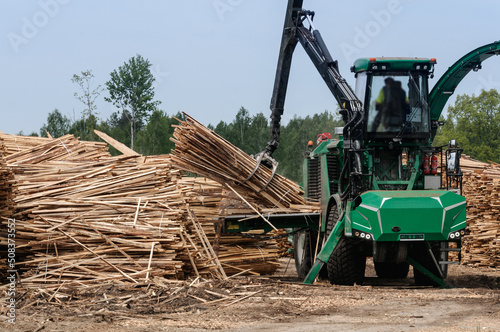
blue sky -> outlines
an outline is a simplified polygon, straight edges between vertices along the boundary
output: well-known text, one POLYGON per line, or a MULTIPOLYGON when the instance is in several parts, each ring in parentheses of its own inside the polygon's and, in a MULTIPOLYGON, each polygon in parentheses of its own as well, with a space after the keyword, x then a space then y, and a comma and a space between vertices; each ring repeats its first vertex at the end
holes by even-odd
MULTIPOLYGON (((89 69, 96 75, 93 83, 104 87, 112 71, 137 54, 149 59, 156 79, 156 99, 162 101, 161 108, 172 116, 182 109, 206 125, 232 121, 241 106, 247 108, 251 115, 261 112, 268 115, 283 22, 287 0, 258 0, 124 1, 66 0, 14 1, 0 0, 0 45, 2 52, 0 64, 0 99, 2 103, 0 115, 0 130, 9 133, 37 131, 46 122, 47 114, 57 108, 70 118, 79 118, 84 105, 73 96, 79 87, 70 81, 73 75, 89 69)), ((480 46, 500 39, 500 31, 496 25, 500 11, 500 0, 442 0, 438 1, 418 0, 348 1, 304 0, 304 8, 316 11, 315 27, 320 30, 334 58, 338 60, 342 75, 354 86, 354 79, 349 69, 356 57, 390 56, 437 57, 436 76, 431 82, 431 88, 445 70, 463 55, 480 46)), ((296 115, 302 117, 327 110, 332 111, 337 108, 336 102, 299 45, 294 57, 285 110, 284 122, 296 115)), ((500 56, 483 62, 483 70, 469 75, 456 90, 456 94, 477 94, 482 89, 500 88, 500 56)), ((105 90, 97 102, 99 117, 107 118, 117 109, 103 100, 107 94, 105 90)))

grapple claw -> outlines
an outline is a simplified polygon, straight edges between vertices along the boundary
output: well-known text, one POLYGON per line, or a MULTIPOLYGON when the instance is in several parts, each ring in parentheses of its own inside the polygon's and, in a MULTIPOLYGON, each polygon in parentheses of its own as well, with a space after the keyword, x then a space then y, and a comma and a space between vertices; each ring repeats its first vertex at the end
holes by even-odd
POLYGON ((261 164, 262 164, 268 168, 270 168, 272 171, 271 175, 269 179, 266 183, 258 192, 259 193, 266 189, 267 187, 274 177, 278 166, 278 162, 273 158, 270 156, 269 152, 265 151, 263 151, 254 156, 255 160, 256 158, 257 163, 254 169, 250 175, 244 180, 244 182, 248 181, 255 173, 261 164))

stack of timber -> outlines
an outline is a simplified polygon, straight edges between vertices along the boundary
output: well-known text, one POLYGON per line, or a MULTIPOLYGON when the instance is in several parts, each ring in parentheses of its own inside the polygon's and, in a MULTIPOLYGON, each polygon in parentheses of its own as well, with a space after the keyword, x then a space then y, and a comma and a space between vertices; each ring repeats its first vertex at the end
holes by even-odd
MULTIPOLYGON (((242 198, 210 179, 182 177, 180 170, 172 168, 171 155, 145 157, 128 151, 126 155, 111 158, 104 143, 80 141, 70 135, 55 139, 25 137, 0 134, 1 163, 0 168, 0 185, 3 189, 0 199, 2 215, 1 225, 5 230, 9 218, 16 219, 16 268, 22 276, 23 285, 30 287, 45 287, 78 286, 109 281, 118 283, 141 282, 157 277, 180 279, 194 276, 223 278, 234 273, 260 274, 274 271, 278 266, 277 260, 282 251, 275 241, 245 238, 238 235, 227 235, 216 232, 214 226, 220 225, 221 203, 231 199, 232 205, 225 204, 224 213, 243 214, 257 208, 262 211, 284 210, 282 206, 271 208, 262 205, 257 196, 242 198)), ((5 233, 0 233, 0 246, 5 247, 8 240, 5 233)))
MULTIPOLYGON (((13 190, 15 183, 13 174, 10 168, 9 168, 0 153, 0 227, 4 225, 1 221, 5 221, 5 224, 7 226, 14 210, 13 195, 13 190)), ((0 257, 0 279, 6 277, 7 269, 7 255, 1 254, 0 257)), ((0 233, 0 237, 4 237, 8 239, 8 227, 2 227, 0 233)), ((0 252, 4 253, 8 253, 6 246, 0 243, 0 252)), ((11 239, 11 243, 15 244, 15 239, 11 239)))
POLYGON ((8 218, 12 215, 14 206, 13 199, 13 191, 15 183, 14 175, 10 167, 8 167, 2 155, 0 153, 0 217, 8 218))
POLYGON ((261 201, 263 205, 269 207, 288 208, 292 205, 296 204, 300 205, 305 203, 302 190, 298 184, 284 177, 277 174, 273 177, 271 169, 263 165, 258 165, 256 160, 251 156, 245 153, 211 130, 207 128, 185 113, 186 121, 180 121, 180 125, 176 126, 172 140, 175 144, 175 148, 172 153, 172 160, 174 167, 212 179, 224 185, 229 188, 233 188, 242 195, 261 201))
MULTIPOLYGON (((221 222, 220 215, 226 215, 248 213, 256 213, 246 204, 250 204, 241 200, 233 193, 226 190, 217 182, 204 178, 184 177, 178 181, 179 187, 184 188, 188 212, 186 219, 195 218, 203 228, 204 231, 219 259, 220 263, 228 275, 239 273, 246 271, 250 274, 266 274, 274 272, 279 266, 277 259, 283 255, 285 250, 274 240, 257 239, 249 237, 244 237, 238 234, 221 234, 217 232, 217 224, 221 222)), ((195 230, 189 224, 185 226, 194 234, 195 230)), ((252 206, 257 206, 257 202, 252 201, 252 206)))
POLYGON ((500 165, 495 163, 486 163, 477 161, 467 157, 462 157, 461 164, 464 175, 463 187, 463 191, 467 201, 467 234, 463 239, 462 260, 463 264, 477 267, 500 268, 500 165))
POLYGON ((24 275, 23 281, 24 285, 43 283, 49 286, 64 283, 68 285, 93 283, 108 280, 135 282, 156 276, 183 278, 183 262, 179 257, 184 251, 180 233, 184 231, 180 218, 184 207, 182 197, 170 180, 179 173, 172 172, 166 164, 140 162, 141 157, 126 157, 102 157, 99 161, 78 160, 59 160, 33 164, 23 163, 16 165, 14 160, 12 166, 17 184, 14 201, 15 209, 12 216, 16 221, 16 248, 19 258, 25 257, 17 266, 24 275))
POLYGON ((80 141, 72 135, 66 135, 55 139, 39 137, 28 137, 16 135, 12 135, 0 133, 0 151, 6 162, 10 163, 15 161, 16 164, 25 163, 32 164, 44 162, 52 160, 73 160, 96 159, 110 155, 108 151, 107 144, 103 142, 96 142, 80 141))

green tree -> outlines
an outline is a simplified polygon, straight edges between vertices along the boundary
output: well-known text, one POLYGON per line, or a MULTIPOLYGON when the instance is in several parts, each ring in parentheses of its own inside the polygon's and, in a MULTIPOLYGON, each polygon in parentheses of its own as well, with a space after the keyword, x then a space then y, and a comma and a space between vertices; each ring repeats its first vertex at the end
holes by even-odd
POLYGON ((155 79, 150 70, 151 63, 138 54, 130 59, 116 70, 111 73, 111 79, 106 84, 110 96, 104 99, 121 110, 123 115, 128 120, 130 127, 130 148, 134 148, 135 135, 139 129, 143 126, 145 121, 150 114, 160 103, 160 101, 154 101, 154 91, 153 84, 155 79))
POLYGON ((246 143, 246 152, 250 154, 255 154, 264 150, 270 138, 270 131, 269 127, 268 120, 263 113, 259 113, 252 117, 251 122, 247 131, 247 135, 249 138, 246 143))
POLYGON ((28 135, 24 135, 23 130, 19 131, 16 135, 22 136, 26 136, 39 137, 39 134, 37 132, 33 131, 28 135))
POLYGON ((232 124, 233 124, 232 128, 233 134, 233 141, 235 145, 239 147, 243 150, 247 150, 247 143, 253 138, 248 136, 248 130, 250 126, 251 122, 251 118, 249 114, 248 110, 243 107, 242 106, 236 115, 235 119, 232 124))
POLYGON ((93 140, 93 130, 95 127, 96 119, 93 113, 96 109, 95 101, 100 94, 104 89, 99 85, 93 89, 91 88, 92 80, 94 77, 91 70, 83 71, 82 70, 81 75, 74 74, 71 81, 79 85, 81 92, 81 94, 75 91, 74 96, 86 106, 82 113, 81 125, 76 126, 76 128, 80 128, 89 134, 89 138, 85 137, 84 131, 75 134, 83 139, 88 139, 93 140))
POLYGON ((63 136, 69 133, 71 127, 71 123, 69 118, 61 114, 59 110, 55 109, 54 111, 49 113, 47 119, 47 123, 42 126, 40 130, 40 137, 48 137, 47 132, 54 138, 63 136))
POLYGON ((441 127, 434 141, 434 145, 438 146, 447 144, 450 139, 456 139, 459 146, 463 148, 465 153, 476 159, 483 161, 500 161, 500 95, 497 90, 493 89, 488 91, 482 90, 478 96, 458 95, 454 105, 448 108, 448 114, 446 119, 445 126, 441 127))
POLYGON ((269 139, 269 128, 266 117, 261 112, 252 117, 249 114, 248 110, 243 107, 242 106, 236 115, 234 120, 229 124, 221 120, 214 128, 212 125, 207 126, 218 134, 223 137, 236 146, 249 154, 255 154, 264 150, 269 139))
MULTIPOLYGON (((130 145, 130 140, 129 121, 123 112, 117 111, 118 112, 113 112, 107 120, 101 124, 101 130, 109 135, 118 141, 126 145, 130 145)), ((115 155, 121 154, 115 149, 110 146, 110 154, 115 155)))
POLYGON ((279 173, 297 182, 302 181, 302 166, 308 141, 316 141, 317 135, 326 132, 333 133, 335 127, 342 127, 343 123, 339 116, 325 110, 323 113, 317 114, 303 118, 295 117, 281 128, 280 146, 274 154, 275 159, 279 162, 279 173))
POLYGON ((88 140, 92 141, 94 137, 93 134, 94 134, 93 130, 98 129, 98 125, 99 119, 93 114, 88 114, 87 119, 82 113, 82 118, 74 121, 73 122, 68 132, 72 134, 76 137, 78 137, 82 140, 88 140))
MULTIPOLYGON (((174 147, 174 143, 169 139, 172 137, 174 129, 171 125, 179 123, 176 119, 170 117, 164 112, 160 110, 154 110, 147 125, 143 127, 141 131, 138 132, 136 144, 137 150, 140 153, 144 155, 148 155, 169 154, 174 147)), ((184 116, 179 112, 175 117, 182 120, 184 116)))

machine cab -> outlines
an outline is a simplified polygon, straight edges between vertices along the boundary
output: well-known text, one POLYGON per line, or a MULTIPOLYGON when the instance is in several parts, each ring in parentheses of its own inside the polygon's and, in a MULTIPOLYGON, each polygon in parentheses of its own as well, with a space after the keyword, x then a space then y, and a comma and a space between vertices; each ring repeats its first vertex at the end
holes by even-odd
POLYGON ((368 139, 373 141, 402 140, 428 140, 430 136, 430 119, 428 99, 428 77, 433 71, 435 59, 407 58, 383 58, 363 58, 356 60, 352 69, 356 74, 356 94, 363 103, 365 114, 365 131, 368 139))

